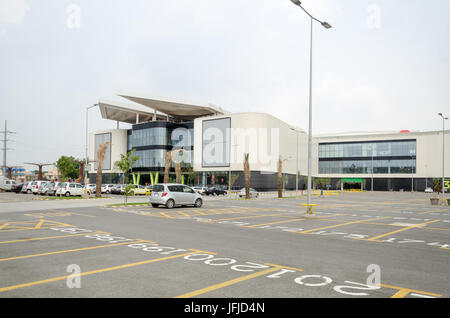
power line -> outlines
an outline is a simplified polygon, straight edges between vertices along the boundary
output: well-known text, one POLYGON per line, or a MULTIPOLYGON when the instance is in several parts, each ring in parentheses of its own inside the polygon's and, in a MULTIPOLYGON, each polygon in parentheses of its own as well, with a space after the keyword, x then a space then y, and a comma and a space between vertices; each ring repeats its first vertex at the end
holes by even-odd
POLYGON ((14 134, 17 132, 9 131, 8 132, 7 125, 7 120, 5 120, 5 127, 4 131, 0 131, 1 134, 2 132, 4 136, 3 140, 1 140, 3 143, 3 149, 2 147, 3 153, 3 173, 6 174, 7 168, 7 151, 10 150, 14 150, 12 149, 7 147, 7 142, 10 141, 14 141, 9 139, 8 138, 8 134, 14 134))

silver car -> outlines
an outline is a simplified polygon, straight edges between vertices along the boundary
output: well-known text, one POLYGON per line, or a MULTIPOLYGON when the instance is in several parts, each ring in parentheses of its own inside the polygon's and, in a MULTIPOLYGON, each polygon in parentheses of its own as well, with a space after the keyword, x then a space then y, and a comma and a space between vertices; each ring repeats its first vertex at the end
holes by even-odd
MULTIPOLYGON (((249 197, 252 198, 258 198, 259 194, 258 193, 255 189, 251 188, 249 190, 249 197)), ((239 191, 239 197, 241 198, 246 196, 246 190, 247 189, 243 188, 239 191)))
POLYGON ((202 206, 203 202, 201 195, 192 189, 192 188, 182 184, 155 184, 153 188, 150 198, 150 202, 153 207, 157 207, 160 205, 165 205, 169 209, 170 209, 176 206, 192 205, 198 208, 202 206))

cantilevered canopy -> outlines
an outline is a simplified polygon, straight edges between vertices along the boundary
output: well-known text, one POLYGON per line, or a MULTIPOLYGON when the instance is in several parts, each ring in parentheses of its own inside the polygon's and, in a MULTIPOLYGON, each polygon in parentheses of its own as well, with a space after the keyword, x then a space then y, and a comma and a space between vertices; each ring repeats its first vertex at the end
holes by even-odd
POLYGON ((216 115, 222 115, 225 113, 221 108, 208 103, 204 103, 192 102, 170 98, 166 98, 123 92, 117 92, 117 95, 121 96, 129 100, 145 106, 148 108, 167 114, 174 118, 182 120, 192 120, 198 117, 216 115))
MULTIPOLYGON (((131 105, 119 102, 114 102, 103 100, 99 100, 99 106, 102 118, 131 124, 135 124, 139 122, 144 122, 151 121, 154 115, 154 112, 150 112, 149 109, 140 105, 131 105)), ((158 114, 156 119, 166 119, 167 116, 163 114, 158 114)))

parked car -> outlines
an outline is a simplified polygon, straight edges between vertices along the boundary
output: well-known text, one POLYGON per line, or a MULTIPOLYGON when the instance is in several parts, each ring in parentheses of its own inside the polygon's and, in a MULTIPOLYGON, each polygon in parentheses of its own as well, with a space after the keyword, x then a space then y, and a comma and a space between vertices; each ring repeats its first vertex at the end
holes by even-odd
MULTIPOLYGON (((74 183, 64 182, 59 185, 56 192, 57 195, 63 195, 67 197, 70 196, 82 196, 85 190, 82 184, 78 183, 74 183)), ((87 190, 87 193, 90 194, 89 190, 87 190)))
POLYGON ((426 193, 433 193, 434 192, 432 188, 431 187, 427 187, 424 191, 426 193))
POLYGON ((48 184, 44 191, 43 195, 54 196, 56 195, 56 191, 58 187, 61 182, 52 182, 48 184))
POLYGON ((85 187, 89 192, 90 193, 96 193, 96 184, 89 184, 85 187))
MULTIPOLYGON (((251 188, 250 189, 249 194, 250 198, 254 198, 252 197, 258 198, 259 194, 258 193, 255 189, 251 188)), ((246 190, 247 189, 243 188, 239 191, 239 194, 238 194, 240 198, 245 197, 246 195, 246 190)))
POLYGON ((209 196, 210 195, 227 195, 227 191, 226 191, 223 189, 216 187, 209 187, 211 188, 207 188, 204 193, 205 194, 209 196))
POLYGON ((37 194, 42 195, 46 195, 47 189, 51 186, 51 182, 46 182, 48 183, 43 183, 38 187, 37 194))
POLYGON ((152 190, 152 186, 147 186, 147 187, 140 185, 136 185, 134 189, 133 190, 133 194, 136 195, 147 195, 151 194, 152 190))
POLYGON ((204 192, 208 189, 206 187, 202 187, 196 186, 198 187, 193 187, 193 189, 197 192, 202 195, 206 193, 204 192))
POLYGON ((203 200, 200 194, 195 191, 190 187, 180 184, 157 184, 153 186, 152 192, 150 198, 150 202, 154 208, 160 205, 165 205, 169 209, 170 209, 178 205, 192 205, 199 208, 203 205, 203 200))
POLYGON ((102 193, 110 194, 111 193, 111 189, 116 185, 113 184, 102 184, 101 190, 101 194, 102 193))
POLYGON ((33 181, 31 184, 31 193, 34 193, 32 194, 37 195, 38 193, 39 187, 43 184, 48 183, 48 181, 33 181))
POLYGON ((0 179, 0 189, 4 190, 5 191, 10 191, 12 190, 12 186, 16 184, 17 183, 13 180, 11 180, 3 177, 1 178, 0 179))
POLYGON ((22 190, 21 188, 21 193, 27 193, 28 188, 29 189, 31 190, 31 182, 25 182, 23 185, 22 190))
POLYGON ((124 184, 118 184, 113 187, 112 186, 111 193, 112 194, 124 194, 124 189, 126 185, 124 184))
POLYGON ((24 183, 18 183, 20 184, 16 184, 12 185, 11 190, 13 192, 17 193, 17 194, 21 193, 21 191, 24 185, 24 183))

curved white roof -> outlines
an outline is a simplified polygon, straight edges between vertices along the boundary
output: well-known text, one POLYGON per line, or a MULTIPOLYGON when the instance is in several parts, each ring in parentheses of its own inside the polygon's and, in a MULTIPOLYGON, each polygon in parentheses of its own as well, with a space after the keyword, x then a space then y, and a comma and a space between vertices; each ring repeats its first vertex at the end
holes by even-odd
MULTIPOLYGON (((132 105, 120 102, 114 102, 101 99, 99 102, 99 106, 101 114, 104 119, 114 120, 131 124, 136 124, 137 115, 139 115, 139 122, 151 121, 154 115, 154 112, 150 112, 148 108, 140 105, 132 105)), ((167 117, 163 114, 158 114, 157 117, 159 119, 164 119, 167 117)))
POLYGON ((180 120, 192 120, 196 118, 204 116, 219 115, 225 114, 224 110, 216 106, 209 103, 195 102, 171 98, 158 97, 147 95, 126 92, 117 92, 118 95, 136 103, 140 104, 146 107, 163 113, 180 120))

